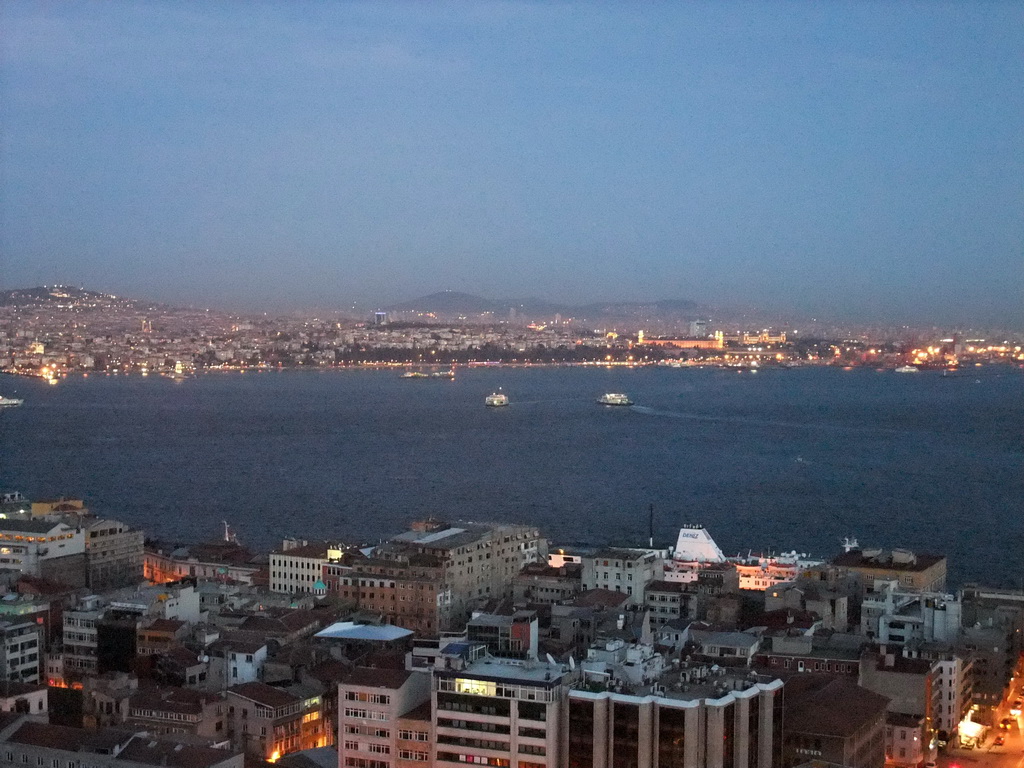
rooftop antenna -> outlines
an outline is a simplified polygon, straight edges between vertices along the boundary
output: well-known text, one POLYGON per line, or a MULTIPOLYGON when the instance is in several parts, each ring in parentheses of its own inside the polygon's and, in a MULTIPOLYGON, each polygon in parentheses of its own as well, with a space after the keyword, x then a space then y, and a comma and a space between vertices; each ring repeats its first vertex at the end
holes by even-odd
POLYGON ((653 549, 654 517, 654 507, 653 503, 649 505, 649 547, 653 549))

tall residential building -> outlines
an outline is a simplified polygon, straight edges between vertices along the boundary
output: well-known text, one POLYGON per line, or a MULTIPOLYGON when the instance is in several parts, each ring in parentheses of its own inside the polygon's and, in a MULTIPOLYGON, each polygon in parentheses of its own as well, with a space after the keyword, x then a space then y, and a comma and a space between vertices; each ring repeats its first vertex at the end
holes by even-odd
POLYGON ((86 574, 87 586, 96 592, 136 584, 143 579, 144 534, 142 530, 132 528, 117 520, 94 519, 83 521, 85 536, 86 574))
POLYGON ((43 660, 43 627, 34 621, 12 620, 0 620, 0 678, 21 683, 39 683, 43 678, 42 668, 43 660))
POLYGON ((442 631, 462 628, 474 608, 493 598, 512 598, 513 580, 527 563, 544 562, 547 557, 547 542, 533 526, 457 522, 451 524, 431 519, 414 523, 410 530, 375 548, 372 558, 364 564, 353 559, 351 572, 336 575, 342 597, 358 595, 361 607, 373 606, 395 623, 416 623, 423 634, 434 635, 442 631), (384 601, 377 599, 381 593, 387 596, 384 601))
POLYGON ((432 735, 429 720, 416 719, 406 722, 410 714, 430 701, 430 672, 386 669, 356 668, 338 686, 338 729, 337 742, 340 768, 389 768, 400 766, 418 766, 424 768, 431 766, 432 735))
POLYGON ((359 669, 340 685, 339 768, 427 768, 473 764, 517 768, 656 768, 771 768, 776 763, 782 725, 782 681, 755 676, 746 668, 729 671, 710 664, 670 663, 651 649, 644 665, 589 662, 585 665, 496 658, 487 654, 484 646, 452 641, 435 653, 432 666, 418 671, 359 669))

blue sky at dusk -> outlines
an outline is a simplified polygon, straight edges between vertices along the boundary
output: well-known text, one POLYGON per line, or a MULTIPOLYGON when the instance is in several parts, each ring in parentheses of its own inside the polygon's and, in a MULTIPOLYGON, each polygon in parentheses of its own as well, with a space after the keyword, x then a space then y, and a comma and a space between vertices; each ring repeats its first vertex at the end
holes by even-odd
POLYGON ((447 288, 493 297, 531 296, 573 302, 609 299, 682 298, 859 320, 1024 323, 1024 2, 581 3, 0 2, 0 194, 0 288, 62 282, 148 298, 239 308, 341 307, 353 301, 386 303, 447 288))

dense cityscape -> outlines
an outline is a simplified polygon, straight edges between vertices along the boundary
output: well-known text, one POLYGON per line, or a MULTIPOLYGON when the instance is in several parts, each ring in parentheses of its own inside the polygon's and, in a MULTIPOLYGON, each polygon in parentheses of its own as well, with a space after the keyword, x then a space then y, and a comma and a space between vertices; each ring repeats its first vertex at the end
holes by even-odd
POLYGON ((916 766, 977 748, 1010 766, 1019 750, 1024 640, 1024 596, 1018 591, 947 585, 945 555, 845 542, 825 561, 795 553, 727 558, 704 526, 685 525, 674 543, 567 550, 528 525, 424 519, 372 546, 341 540, 287 539, 272 552, 253 552, 225 522, 221 541, 159 542, 122 520, 91 511, 82 498, 29 499, 12 490, 1 497, 2 580, 1 738, 13 761, 50 766, 106 763, 234 768, 271 763, 302 767, 471 764, 503 766, 735 766, 775 765, 916 766))
POLYGON ((179 309, 65 286, 8 291, 0 305, 0 371, 56 380, 71 373, 100 373, 186 375, 199 371, 371 365, 457 365, 495 363, 593 363, 732 366, 741 368, 787 365, 832 365, 906 369, 941 368, 1024 362, 1024 346, 1019 334, 1005 332, 997 338, 980 338, 955 329, 948 338, 928 330, 831 328, 832 337, 813 336, 798 328, 749 328, 732 319, 716 323, 692 312, 659 313, 657 306, 636 309, 637 318, 614 317, 615 326, 588 327, 571 317, 516 314, 497 319, 492 312, 436 311, 427 297, 422 310, 378 311, 368 318, 248 317, 204 310, 179 309))
POLYGON ((158 0, 0 3, 0 768, 1024 768, 1024 89, 1024 3, 1014 0, 591 3, 520 0, 173 2, 158 0))

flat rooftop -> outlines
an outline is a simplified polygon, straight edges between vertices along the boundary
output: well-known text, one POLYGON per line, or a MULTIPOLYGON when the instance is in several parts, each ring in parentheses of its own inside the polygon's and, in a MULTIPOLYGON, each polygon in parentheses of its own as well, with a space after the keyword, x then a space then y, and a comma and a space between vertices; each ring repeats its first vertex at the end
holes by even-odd
MULTIPOLYGON (((746 668, 726 668, 708 663, 690 663, 666 671, 657 680, 641 685, 632 685, 622 682, 620 694, 637 697, 656 696, 667 699, 685 702, 722 698, 732 693, 739 693, 755 687, 759 684, 766 685, 776 683, 779 688, 782 684, 775 676, 757 674, 746 668)), ((585 673, 580 683, 574 686, 574 690, 594 692, 595 683, 600 690, 601 675, 594 673, 592 664, 588 664, 589 673, 585 673)), ((616 665, 608 664, 608 670, 613 671, 616 665)))
POLYGON ((567 665, 528 661, 517 661, 490 657, 473 662, 461 670, 454 670, 440 674, 444 677, 457 678, 466 678, 499 682, 514 682, 545 687, 552 687, 560 683, 570 670, 567 665))

